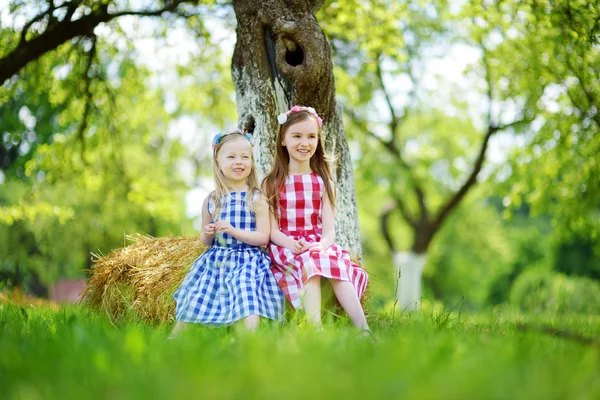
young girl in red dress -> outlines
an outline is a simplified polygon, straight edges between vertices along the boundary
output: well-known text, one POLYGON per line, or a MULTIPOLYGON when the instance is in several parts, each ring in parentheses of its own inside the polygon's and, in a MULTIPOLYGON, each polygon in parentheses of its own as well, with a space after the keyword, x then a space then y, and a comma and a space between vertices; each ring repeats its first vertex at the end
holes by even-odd
POLYGON ((268 200, 271 213, 271 229, 269 251, 273 264, 272 271, 285 296, 295 309, 304 308, 308 321, 319 328, 321 323, 321 279, 328 279, 338 301, 358 329, 370 332, 360 301, 367 285, 368 277, 365 271, 351 260, 348 252, 335 243, 334 210, 335 193, 331 176, 329 161, 325 153, 321 132, 322 120, 312 107, 295 106, 278 117, 279 127, 273 169, 263 181, 263 189, 268 200))

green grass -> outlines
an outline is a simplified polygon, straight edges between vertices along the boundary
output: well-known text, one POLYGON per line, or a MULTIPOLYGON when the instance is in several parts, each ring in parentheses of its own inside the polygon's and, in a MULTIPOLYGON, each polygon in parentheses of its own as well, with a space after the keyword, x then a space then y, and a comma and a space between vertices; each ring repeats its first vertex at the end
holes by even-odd
POLYGON ((192 328, 174 341, 166 341, 170 326, 153 327, 121 320, 115 325, 102 316, 78 307, 63 308, 58 312, 0 304, 0 398, 15 399, 149 399, 161 398, 170 399, 355 399, 387 398, 419 399, 600 399, 600 343, 594 339, 600 337, 600 317, 545 318, 492 312, 488 314, 468 315, 442 311, 395 316, 372 315, 370 321, 377 338, 376 345, 359 338, 346 321, 328 324, 324 332, 315 332, 301 325, 265 326, 256 334, 230 329, 192 328))

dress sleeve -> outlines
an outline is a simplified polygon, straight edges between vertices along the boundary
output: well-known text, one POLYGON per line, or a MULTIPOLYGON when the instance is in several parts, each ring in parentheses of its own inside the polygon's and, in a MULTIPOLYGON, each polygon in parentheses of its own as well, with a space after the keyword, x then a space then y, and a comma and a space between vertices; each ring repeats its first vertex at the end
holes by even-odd
POLYGON ((208 202, 207 206, 208 212, 211 216, 214 222, 213 211, 214 213, 214 205, 213 200, 215 191, 214 193, 214 191, 210 193, 208 197, 208 202))

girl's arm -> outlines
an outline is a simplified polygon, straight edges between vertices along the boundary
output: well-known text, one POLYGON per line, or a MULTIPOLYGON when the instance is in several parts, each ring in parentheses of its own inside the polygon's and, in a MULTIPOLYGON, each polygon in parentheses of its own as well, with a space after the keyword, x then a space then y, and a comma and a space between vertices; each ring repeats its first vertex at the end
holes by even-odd
POLYGON ((268 207, 267 203, 263 196, 261 195, 255 204, 256 208, 255 216, 256 220, 256 231, 251 231, 233 227, 229 221, 220 220, 215 225, 217 230, 225 233, 247 244, 255 246, 264 246, 268 244, 270 233, 270 225, 268 207))
POLYGON ((295 253, 300 253, 301 247, 297 241, 281 232, 276 218, 273 214, 269 212, 271 229, 270 238, 271 241, 278 246, 287 248, 295 253))
POLYGON ((203 244, 207 246, 212 246, 216 231, 215 230, 215 225, 212 221, 212 217, 208 210, 208 200, 211 195, 209 194, 205 199, 203 203, 202 210, 202 231, 200 235, 200 239, 203 244))
MULTIPOLYGON (((303 247, 305 243, 297 241, 281 232, 277 219, 275 215, 271 213, 271 210, 267 202, 267 207, 270 223, 270 241, 274 243, 275 245, 286 248, 297 254, 303 251, 303 247)), ((266 193, 266 187, 263 186, 263 193, 266 193)))

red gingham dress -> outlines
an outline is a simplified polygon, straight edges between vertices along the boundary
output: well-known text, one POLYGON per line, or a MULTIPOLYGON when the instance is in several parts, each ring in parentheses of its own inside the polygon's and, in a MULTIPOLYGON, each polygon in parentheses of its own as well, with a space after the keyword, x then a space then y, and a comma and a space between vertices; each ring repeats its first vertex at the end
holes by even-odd
MULTIPOLYGON (((296 310, 302 308, 299 292, 307 280, 316 275, 330 279, 352 282, 359 299, 366 289, 368 278, 367 273, 350 259, 350 254, 335 243, 323 251, 304 252, 296 255, 290 250, 270 242, 269 253, 273 263, 271 269, 273 274, 284 294, 296 310)), ((289 175, 279 192, 279 227, 282 232, 296 240, 303 237, 307 243, 319 242, 322 234, 322 199, 325 189, 323 179, 314 172, 309 174, 299 175, 289 175)))

